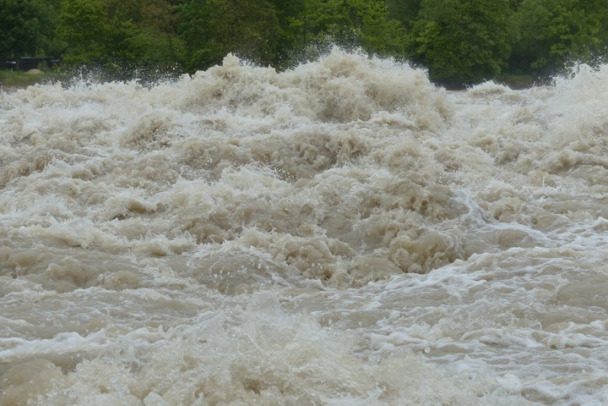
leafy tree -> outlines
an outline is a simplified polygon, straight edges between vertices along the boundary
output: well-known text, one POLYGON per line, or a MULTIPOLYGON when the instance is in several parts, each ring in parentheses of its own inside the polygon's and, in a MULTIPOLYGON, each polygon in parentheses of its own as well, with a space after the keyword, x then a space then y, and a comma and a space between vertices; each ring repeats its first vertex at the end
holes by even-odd
POLYGON ((174 11, 174 7, 170 2, 163 0, 153 0, 147 2, 142 8, 142 18, 141 25, 142 33, 147 39, 147 46, 145 50, 145 60, 165 66, 176 64, 181 51, 184 46, 177 36, 175 29, 177 22, 177 17, 174 11))
POLYGON ((113 27, 108 20, 103 0, 65 0, 61 2, 57 31, 57 37, 64 42, 64 61, 73 64, 82 64, 100 62, 107 58, 108 52, 107 47, 113 27))
POLYGON ((64 62, 75 65, 90 64, 103 67, 122 76, 129 76, 131 71, 143 67, 164 67, 175 64, 181 45, 173 30, 176 20, 172 4, 165 0, 62 0, 57 28, 57 36, 64 44, 64 62))
POLYGON ((211 66, 220 62, 227 53, 233 52, 253 62, 261 64, 267 64, 275 62, 278 57, 278 47, 281 30, 274 6, 270 1, 264 0, 254 2, 246 0, 188 0, 178 8, 178 32, 185 45, 185 54, 184 59, 186 68, 191 71, 211 66))
POLYGON ((407 28, 411 28, 417 16, 420 9, 421 4, 421 0, 386 0, 386 4, 389 11, 389 15, 390 17, 399 21, 407 28))
POLYGON ((431 79, 446 83, 470 83, 502 73, 508 68, 511 73, 544 73, 553 71, 569 61, 593 62, 608 54, 608 8, 605 0, 263 0, 256 1, 241 0, 0 0, 0 58, 16 58, 22 56, 62 56, 65 64, 101 65, 127 74, 135 68, 162 68, 180 66, 189 71, 206 68, 221 61, 230 51, 255 63, 283 68, 305 57, 315 57, 334 43, 348 49, 361 48, 370 54, 399 57, 406 56, 429 68, 431 79))
POLYGON ((300 36, 300 23, 294 23, 300 19, 304 12, 306 0, 271 0, 275 10, 280 29, 280 34, 278 38, 276 64, 280 67, 288 67, 292 62, 294 49, 296 49, 300 36))
POLYGON ((121 45, 113 52, 116 56, 133 66, 151 66, 164 67, 175 64, 182 44, 178 39, 174 28, 177 22, 173 4, 166 0, 105 0, 107 17, 111 25, 115 28, 113 42, 121 45))
POLYGON ((516 22, 519 30, 519 40, 515 45, 511 63, 516 70, 532 70, 538 72, 544 72, 557 69, 569 60, 588 61, 606 45, 606 24, 608 20, 608 11, 603 1, 585 0, 523 0, 518 10, 516 22))
POLYGON ((405 31, 402 25, 397 21, 389 18, 388 10, 384 1, 376 0, 306 0, 304 13, 300 18, 292 20, 292 27, 296 28, 299 33, 299 46, 302 48, 309 44, 336 44, 346 47, 354 47, 361 46, 366 52, 382 55, 400 55, 404 54, 405 31))
POLYGON ((503 0, 422 0, 419 17, 415 23, 408 43, 410 53, 414 59, 428 67, 432 80, 457 84, 469 83, 500 74, 507 63, 510 53, 510 40, 512 33, 509 25, 511 10, 509 3, 503 0))
POLYGON ((55 11, 51 4, 41 0, 0 0, 0 58, 16 58, 22 56, 42 56, 55 52, 53 38, 53 26, 55 11))

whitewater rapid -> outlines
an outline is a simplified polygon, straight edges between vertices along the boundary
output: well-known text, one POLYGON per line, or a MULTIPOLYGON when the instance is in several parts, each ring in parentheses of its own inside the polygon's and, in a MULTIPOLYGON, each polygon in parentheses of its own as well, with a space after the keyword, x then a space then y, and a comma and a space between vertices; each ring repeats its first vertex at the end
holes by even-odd
POLYGON ((456 93, 431 84, 425 72, 403 63, 335 50, 323 58, 284 72, 253 66, 229 54, 220 67, 149 85, 83 80, 0 91, 0 405, 544 405, 603 405, 608 401, 608 68, 581 67, 550 85, 516 91, 491 81, 456 93))

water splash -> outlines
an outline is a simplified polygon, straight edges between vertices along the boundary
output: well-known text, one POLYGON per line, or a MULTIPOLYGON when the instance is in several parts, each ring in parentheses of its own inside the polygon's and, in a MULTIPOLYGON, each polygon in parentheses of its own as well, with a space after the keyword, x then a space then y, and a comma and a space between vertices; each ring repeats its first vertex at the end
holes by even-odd
POLYGON ((402 63, 337 50, 285 72, 253 66, 229 54, 223 63, 206 71, 145 86, 136 81, 101 83, 85 79, 68 85, 39 85, 0 95, 0 391, 3 404, 205 404, 238 402, 268 404, 565 404, 608 401, 606 391, 606 263, 607 127, 603 104, 608 94, 606 69, 580 67, 572 76, 557 79, 553 85, 517 91, 491 81, 456 93, 432 85, 424 72, 402 63))

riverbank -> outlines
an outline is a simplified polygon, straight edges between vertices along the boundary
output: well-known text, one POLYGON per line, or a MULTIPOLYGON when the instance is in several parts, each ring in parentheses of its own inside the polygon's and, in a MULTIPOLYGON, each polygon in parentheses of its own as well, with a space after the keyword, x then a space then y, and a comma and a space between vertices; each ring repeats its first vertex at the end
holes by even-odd
MULTIPOLYGON (((26 72, 20 71, 14 71, 0 70, 0 90, 14 90, 37 84, 54 80, 66 79, 66 73, 62 74, 57 72, 46 72, 36 69, 34 69, 26 72)), ((522 89, 532 87, 537 82, 538 78, 530 75, 503 75, 494 79, 496 82, 501 83, 513 89, 522 89)), ((461 89, 467 87, 463 85, 458 86, 442 84, 436 84, 439 86, 444 86, 448 88, 461 89)))
POLYGON ((61 79, 63 75, 56 72, 45 72, 37 69, 33 69, 25 72, 21 71, 16 71, 0 70, 0 90, 12 90, 22 88, 40 83, 61 79))
POLYGON ((37 83, 46 77, 45 73, 39 70, 34 70, 25 72, 21 71, 0 71, 0 86, 5 87, 23 87, 31 85, 37 83))

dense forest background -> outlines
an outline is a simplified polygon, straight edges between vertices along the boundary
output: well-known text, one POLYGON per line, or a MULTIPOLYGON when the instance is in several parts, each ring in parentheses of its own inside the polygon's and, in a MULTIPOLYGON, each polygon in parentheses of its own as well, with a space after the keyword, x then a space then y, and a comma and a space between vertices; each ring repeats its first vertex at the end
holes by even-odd
POLYGON ((507 75, 538 77, 554 74, 570 62, 599 63, 607 53, 608 37, 608 4, 603 0, 255 0, 0 0, 0 60, 14 60, 25 56, 62 58, 62 69, 93 65, 122 76, 146 70, 188 72, 204 69, 221 62, 226 53, 231 52, 256 64, 284 69, 324 53, 334 44, 349 49, 360 49, 371 55, 403 59, 428 68, 431 79, 443 84, 468 84, 507 75))

